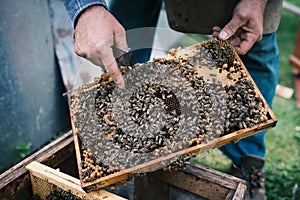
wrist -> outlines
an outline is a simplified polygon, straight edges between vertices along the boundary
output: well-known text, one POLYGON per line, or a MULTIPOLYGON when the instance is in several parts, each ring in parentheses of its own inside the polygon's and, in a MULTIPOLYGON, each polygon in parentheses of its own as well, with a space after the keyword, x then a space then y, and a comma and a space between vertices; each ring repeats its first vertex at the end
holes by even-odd
POLYGON ((268 0, 257 0, 263 10, 264 10, 267 4, 268 0))
POLYGON ((92 5, 87 7, 81 11, 77 17, 77 18, 74 23, 74 28, 76 28, 76 24, 77 25, 79 21, 84 20, 84 18, 88 18, 88 17, 93 15, 96 14, 98 15, 102 13, 103 12, 107 12, 107 10, 105 6, 101 4, 94 4, 96 5, 92 5))

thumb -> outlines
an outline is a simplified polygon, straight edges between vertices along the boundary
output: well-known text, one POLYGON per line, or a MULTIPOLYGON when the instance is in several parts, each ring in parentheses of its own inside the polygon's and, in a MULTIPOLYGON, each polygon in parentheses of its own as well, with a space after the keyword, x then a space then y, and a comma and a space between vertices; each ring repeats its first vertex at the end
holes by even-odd
POLYGON ((232 19, 231 18, 230 22, 225 25, 225 26, 220 32, 218 36, 218 38, 222 40, 226 40, 228 39, 236 33, 239 28, 245 24, 245 22, 238 17, 237 18, 235 14, 232 19))

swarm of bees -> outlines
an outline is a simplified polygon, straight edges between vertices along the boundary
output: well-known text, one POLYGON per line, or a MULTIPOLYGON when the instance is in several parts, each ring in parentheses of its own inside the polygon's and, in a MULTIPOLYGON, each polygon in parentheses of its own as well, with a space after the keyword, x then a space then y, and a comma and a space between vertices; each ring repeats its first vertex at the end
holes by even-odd
MULTIPOLYGON (((137 64, 132 67, 120 67, 125 80, 126 89, 119 89, 107 74, 104 74, 91 85, 86 85, 79 89, 72 98, 71 111, 73 123, 81 142, 82 172, 83 181, 88 182, 108 175, 167 155, 195 145, 205 143, 219 137, 235 131, 252 127, 268 120, 267 110, 263 101, 258 94, 246 71, 242 68, 242 64, 227 41, 222 41, 215 39, 211 39, 189 48, 171 50, 168 55, 143 64, 137 64)), ((175 170, 183 168, 192 155, 184 155, 160 164, 160 168, 166 167, 175 170)))

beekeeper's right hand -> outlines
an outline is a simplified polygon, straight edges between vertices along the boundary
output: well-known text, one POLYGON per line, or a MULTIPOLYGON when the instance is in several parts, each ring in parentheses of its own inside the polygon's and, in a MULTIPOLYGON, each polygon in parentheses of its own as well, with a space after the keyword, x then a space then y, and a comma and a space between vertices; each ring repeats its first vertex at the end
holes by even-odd
POLYGON ((88 8, 81 13, 76 24, 75 29, 75 35, 74 48, 76 54, 87 59, 96 65, 100 66, 105 68, 107 72, 112 78, 119 87, 124 88, 124 80, 119 69, 115 58, 113 54, 112 45, 120 49, 127 50, 128 48, 127 44, 126 39, 125 31, 123 27, 112 14, 109 13, 103 6, 99 5, 95 5, 88 8))

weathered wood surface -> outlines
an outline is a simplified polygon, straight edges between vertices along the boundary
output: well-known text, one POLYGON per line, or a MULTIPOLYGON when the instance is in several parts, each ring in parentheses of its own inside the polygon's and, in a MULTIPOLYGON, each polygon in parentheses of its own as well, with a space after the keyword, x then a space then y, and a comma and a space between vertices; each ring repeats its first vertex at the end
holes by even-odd
POLYGON ((206 199, 222 200, 227 199, 243 199, 246 188, 245 181, 230 175, 196 164, 189 164, 186 169, 182 172, 178 171, 159 171, 152 173, 152 176, 169 184, 195 194, 206 199))
POLYGON ((247 186, 245 184, 239 183, 237 187, 236 192, 235 191, 233 198, 232 196, 232 200, 240 200, 244 199, 246 188, 247 190, 247 186))
POLYGON ((290 56, 290 62, 292 66, 297 68, 300 69, 300 22, 299 22, 297 35, 296 38, 294 49, 293 55, 290 56))
POLYGON ((87 193, 81 188, 79 179, 77 179, 64 173, 60 172, 40 163, 33 161, 24 168, 30 171, 30 174, 34 196, 38 196, 43 200, 52 195, 54 191, 58 188, 70 194, 70 192, 75 199, 75 197, 87 200, 123 200, 123 198, 104 190, 95 191, 87 193))
MULTIPOLYGON (((296 68, 299 69, 300 69, 300 57, 298 57, 295 55, 291 55, 289 59, 291 65, 296 68)), ((300 50, 299 51, 300 53, 300 50)))
POLYGON ((289 59, 290 63, 292 66, 293 67, 294 81, 296 93, 297 105, 298 108, 300 108, 300 23, 299 21, 297 36, 296 40, 293 54, 291 55, 289 59))

